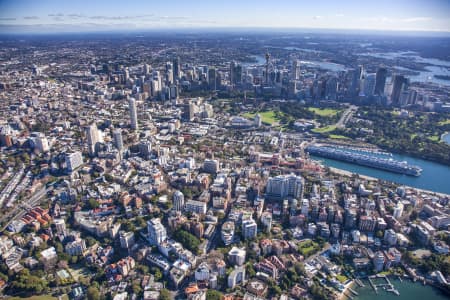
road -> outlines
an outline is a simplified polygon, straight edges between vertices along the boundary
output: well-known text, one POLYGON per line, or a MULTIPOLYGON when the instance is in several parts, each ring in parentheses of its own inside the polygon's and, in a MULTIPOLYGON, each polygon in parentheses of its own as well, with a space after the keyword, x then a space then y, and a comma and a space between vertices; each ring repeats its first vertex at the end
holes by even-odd
POLYGON ((340 119, 336 124, 336 127, 339 128, 344 128, 346 123, 347 123, 356 111, 357 110, 357 106, 352 105, 347 109, 345 110, 340 119))
POLYGON ((0 229, 0 232, 4 231, 7 226, 14 220, 19 219, 25 215, 27 211, 34 207, 38 205, 43 197, 47 195, 48 189, 44 186, 35 193, 29 198, 16 206, 11 211, 4 215, 0 219, 0 224, 6 222, 5 226, 0 229))

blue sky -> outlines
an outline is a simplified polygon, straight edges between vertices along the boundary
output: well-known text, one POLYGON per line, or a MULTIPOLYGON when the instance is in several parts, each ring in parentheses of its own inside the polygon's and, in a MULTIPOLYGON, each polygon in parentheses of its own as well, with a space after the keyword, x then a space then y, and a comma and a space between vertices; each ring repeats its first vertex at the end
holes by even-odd
POLYGON ((21 31, 26 32, 43 31, 90 31, 94 30, 180 28, 248 27, 297 28, 362 29, 384 30, 437 31, 450 32, 450 0, 306 0, 227 0, 223 1, 207 0, 119 0, 0 0, 0 31, 21 31))

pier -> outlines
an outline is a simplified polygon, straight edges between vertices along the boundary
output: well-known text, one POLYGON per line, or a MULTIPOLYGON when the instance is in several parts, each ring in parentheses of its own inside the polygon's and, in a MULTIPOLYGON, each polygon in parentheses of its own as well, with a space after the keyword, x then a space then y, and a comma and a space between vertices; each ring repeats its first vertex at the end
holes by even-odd
POLYGON ((358 278, 355 278, 355 282, 361 287, 365 287, 364 283, 358 278))
POLYGON ((385 275, 381 275, 380 274, 376 275, 370 276, 368 278, 370 283, 376 294, 378 294, 378 288, 383 288, 385 291, 395 293, 393 294, 400 295, 399 291, 395 289, 394 285, 390 282, 389 278, 385 275), (376 278, 384 278, 386 282, 387 283, 376 284, 371 280, 376 278))

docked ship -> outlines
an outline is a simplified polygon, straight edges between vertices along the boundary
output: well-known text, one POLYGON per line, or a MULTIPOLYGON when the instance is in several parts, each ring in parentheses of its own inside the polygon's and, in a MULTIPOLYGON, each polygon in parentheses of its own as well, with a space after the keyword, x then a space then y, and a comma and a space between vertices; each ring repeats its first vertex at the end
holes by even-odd
POLYGON ((422 169, 418 166, 408 164, 406 161, 400 161, 389 158, 384 158, 366 154, 359 153, 344 149, 340 149, 328 146, 321 146, 309 145, 305 150, 310 154, 332 159, 353 163, 360 165, 379 169, 392 172, 413 176, 421 176, 422 169))

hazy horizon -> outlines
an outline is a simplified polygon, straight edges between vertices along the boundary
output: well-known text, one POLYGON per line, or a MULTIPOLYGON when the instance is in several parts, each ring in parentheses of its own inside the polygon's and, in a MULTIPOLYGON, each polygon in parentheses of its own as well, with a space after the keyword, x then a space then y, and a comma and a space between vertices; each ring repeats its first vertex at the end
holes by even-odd
POLYGON ((256 0, 242 1, 232 0, 222 3, 200 0, 193 2, 174 0, 159 2, 136 0, 127 2, 106 0, 90 1, 85 0, 71 1, 44 0, 40 1, 22 0, 0 0, 0 33, 31 33, 114 31, 193 29, 218 29, 222 28, 233 29, 265 29, 270 28, 283 29, 372 30, 386 32, 450 32, 450 1, 442 0, 400 0, 396 1, 382 0, 362 3, 356 0, 338 1, 329 0, 309 1, 280 0, 276 2, 272 1, 256 0))

